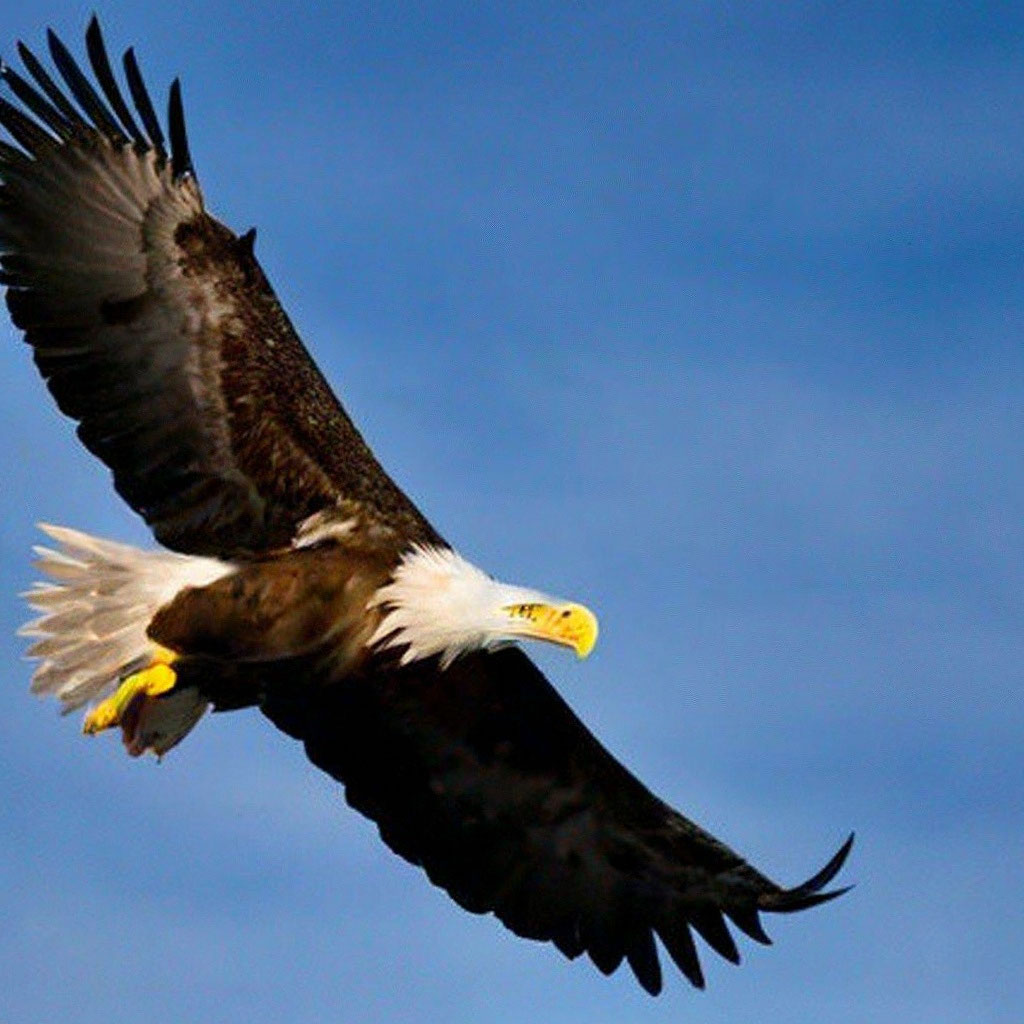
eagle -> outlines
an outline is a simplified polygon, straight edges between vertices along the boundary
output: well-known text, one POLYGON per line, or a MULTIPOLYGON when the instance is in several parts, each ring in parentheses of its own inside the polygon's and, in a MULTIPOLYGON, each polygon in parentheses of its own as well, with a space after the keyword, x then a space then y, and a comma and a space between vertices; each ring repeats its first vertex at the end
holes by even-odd
POLYGON ((131 48, 123 54, 123 91, 94 16, 84 36, 91 78, 51 30, 47 42, 56 76, 21 42, 22 73, 3 63, 0 120, 11 141, 0 141, 0 267, 9 310, 60 410, 75 421, 81 442, 111 470, 116 491, 147 522, 160 547, 146 551, 61 527, 43 526, 53 544, 35 549, 45 580, 24 595, 39 615, 22 630, 33 639, 33 692, 57 698, 65 712, 85 707, 84 732, 120 729, 128 753, 163 755, 183 740, 207 712, 253 707, 303 745, 310 760, 342 784, 347 803, 376 823, 383 841, 471 913, 492 913, 516 935, 552 943, 570 960, 585 954, 606 975, 626 961, 647 993, 662 990, 657 940, 693 986, 705 985, 694 934, 729 962, 740 958, 728 921, 754 941, 768 944, 760 914, 803 911, 848 891, 827 888, 850 853, 852 834, 821 870, 796 887, 783 888, 653 794, 600 744, 522 650, 521 640, 549 641, 586 657, 597 639, 597 619, 584 605, 497 580, 458 554, 384 471, 301 343, 254 255, 255 231, 238 235, 208 213, 190 155, 179 80, 171 84, 165 133, 131 48))

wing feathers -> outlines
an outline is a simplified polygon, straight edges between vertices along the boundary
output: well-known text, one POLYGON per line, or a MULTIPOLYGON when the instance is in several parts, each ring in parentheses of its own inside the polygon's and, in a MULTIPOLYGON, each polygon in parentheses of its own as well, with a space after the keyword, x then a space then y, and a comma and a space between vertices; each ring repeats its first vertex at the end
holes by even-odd
POLYGON ((788 911, 834 895, 819 892, 841 868, 849 842, 807 883, 786 891, 745 863, 738 855, 655 798, 600 746, 520 650, 512 648, 462 657, 442 673, 429 661, 398 668, 382 662, 364 678, 334 679, 329 686, 296 687, 294 671, 280 687, 269 685, 262 709, 281 728, 304 741, 309 759, 345 784, 348 803, 377 822, 383 840, 472 912, 492 912, 516 935, 552 942, 569 959, 585 952, 600 971, 611 974, 626 960, 644 989, 654 994, 661 988, 655 933, 683 974, 698 988, 705 984, 691 928, 721 957, 738 964, 739 950, 724 917, 757 942, 768 944, 758 911, 788 911))
POLYGON ((736 965, 740 962, 740 955, 733 939, 725 923, 720 909, 712 903, 698 903, 685 910, 687 921, 712 949, 725 959, 736 965))
POLYGON ((116 79, 95 17, 86 31, 86 49, 95 87, 58 37, 48 32, 49 51, 68 95, 27 48, 19 45, 27 76, 4 66, 1 74, 20 106, 0 98, 0 122, 20 148, 0 147, 0 273, 12 318, 35 350, 36 362, 62 410, 79 421, 80 438, 113 470, 116 489, 150 524, 161 543, 187 553, 240 557, 289 546, 299 523, 321 510, 339 508, 413 541, 438 543, 438 535, 380 467, 300 342, 253 255, 251 235, 241 240, 206 214, 194 173, 178 80, 171 85, 168 102, 169 163, 162 129, 131 49, 123 55, 127 94, 116 79))
POLYGON ((115 119, 80 69, 68 50, 52 29, 47 31, 49 49, 55 65, 76 100, 97 129, 109 139, 119 142, 127 141, 115 119))
POLYGON ((149 147, 149 142, 139 129, 123 97, 113 74, 107 54, 98 20, 95 14, 90 21, 85 35, 88 56, 94 73, 121 126, 125 129, 137 145, 143 150, 149 147))
POLYGON ((24 66, 54 106, 71 125, 85 128, 85 123, 79 113, 67 99, 31 51, 23 43, 19 42, 17 48, 24 66))
POLYGON ((32 155, 39 155, 54 147, 54 141, 51 137, 17 109, 5 100, 0 97, 0 122, 10 133, 12 137, 32 155))
POLYGON ((170 86, 168 116, 173 168, 175 177, 180 178, 187 174, 193 174, 194 170, 188 144, 181 93, 180 81, 176 78, 170 86))
POLYGON ((771 945, 772 941, 763 928, 756 909, 744 904, 734 904, 725 906, 724 911, 732 922, 751 939, 763 945, 771 945))
POLYGON ((626 946, 626 958, 635 976, 643 988, 651 995, 658 995, 662 987, 662 975, 653 935, 649 927, 641 927, 626 946))
POLYGON ((17 98, 63 140, 69 140, 72 135, 71 123, 53 106, 45 99, 24 79, 11 68, 4 65, 3 77, 17 98))
MULTIPOLYGON (((9 173, 11 168, 24 168, 31 162, 25 153, 18 149, 1 140, 0 141, 0 158, 9 173)), ((0 192, 0 212, 8 204, 0 192)))
POLYGON ((705 980, 691 932, 685 919, 681 913, 675 913, 670 920, 663 921, 658 927, 658 934, 674 963, 695 988, 701 989, 705 988, 705 980))
POLYGON ((834 899, 848 892, 851 887, 846 887, 828 892, 819 891, 830 883, 842 868, 852 848, 855 836, 851 833, 827 864, 817 873, 799 886, 786 890, 763 894, 759 901, 760 908, 772 912, 787 913, 806 909, 834 899))
POLYGON ((123 65, 133 101, 146 130, 150 142, 162 163, 166 161, 165 138, 137 63, 133 48, 129 48, 123 55, 123 65))

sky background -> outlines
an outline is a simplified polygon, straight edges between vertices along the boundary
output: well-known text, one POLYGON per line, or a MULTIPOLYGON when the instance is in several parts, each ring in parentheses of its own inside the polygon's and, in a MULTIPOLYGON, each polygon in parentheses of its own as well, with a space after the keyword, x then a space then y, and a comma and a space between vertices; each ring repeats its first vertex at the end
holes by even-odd
MULTIPOLYGON (((548 650, 536 656, 583 720, 649 786, 786 885, 804 879, 856 828, 859 839, 842 879, 858 887, 827 909, 766 921, 774 949, 743 943, 739 970, 705 952, 708 992, 698 994, 668 966, 666 993, 651 1001, 624 970, 612 978, 462 911, 388 850, 295 744, 252 711, 207 720, 163 763, 130 761, 112 735, 92 740, 26 692, 30 671, 16 637, 37 519, 143 543, 147 536, 55 409, 10 324, 0 326, 0 429, 4 444, 0 523, 0 1022, 397 1022, 1018 1022, 1024 1000, 1024 765, 1023 744, 1024 430, 1024 12, 1018 3, 616 3, 242 5, 105 3, 99 9, 112 50, 134 44, 154 95, 182 75, 194 158, 210 208, 236 230, 259 226, 257 252, 302 335, 383 462, 452 542, 496 575, 584 600, 602 617, 601 643, 586 664, 548 650)), ((11 58, 17 38, 38 48, 50 23, 78 55, 90 6, 57 1, 0 7, 0 52, 11 58)))

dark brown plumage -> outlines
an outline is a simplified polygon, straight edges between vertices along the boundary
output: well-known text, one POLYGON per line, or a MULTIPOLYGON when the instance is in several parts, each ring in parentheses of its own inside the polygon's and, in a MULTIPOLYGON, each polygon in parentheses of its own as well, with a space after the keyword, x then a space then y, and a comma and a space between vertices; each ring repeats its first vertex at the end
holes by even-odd
POLYGON ((319 678, 342 674, 367 659, 366 643, 381 619, 381 608, 367 614, 367 606, 377 589, 387 582, 400 553, 394 544, 327 543, 282 552, 270 558, 247 561, 234 573, 201 588, 188 587, 154 616, 149 628, 150 637, 170 649, 221 662, 281 662, 308 655, 325 662, 313 666, 319 678))
POLYGON ((551 941, 570 959, 586 952, 599 969, 610 974, 626 958, 641 984, 653 994, 662 987, 653 938, 655 933, 692 984, 704 986, 691 928, 726 959, 739 963, 739 954, 723 920, 723 912, 756 942, 769 943, 758 921, 759 911, 786 912, 807 908, 839 894, 819 892, 839 870, 852 844, 849 839, 821 873, 801 887, 788 891, 778 887, 723 844, 660 801, 602 747, 519 648, 466 655, 440 674, 432 664, 415 663, 397 671, 357 674, 321 691, 314 701, 286 680, 268 684, 262 710, 282 729, 303 741, 310 760, 345 784, 348 803, 378 823, 382 837, 394 851, 420 866, 464 908, 477 913, 492 911, 518 936, 551 941))
POLYGON ((551 941, 569 958, 585 953, 607 974, 626 959, 644 988, 655 994, 662 987, 655 936, 694 985, 704 985, 692 932, 729 961, 740 958, 724 919, 765 944, 759 913, 803 910, 845 891, 822 892, 843 865, 852 838, 813 879, 784 890, 653 795, 599 744, 519 648, 474 651, 442 669, 436 656, 400 665, 396 652, 369 651, 364 643, 381 616, 366 605, 412 544, 443 544, 437 532, 382 470, 301 344, 253 254, 253 233, 239 238, 207 213, 194 175, 177 81, 172 86, 166 139, 131 50, 122 61, 135 116, 119 87, 94 18, 85 37, 98 92, 52 32, 50 53, 70 97, 20 43, 27 78, 5 65, 2 76, 21 107, 0 99, 0 121, 17 145, 0 144, 0 262, 9 308, 61 410, 76 420, 82 442, 111 468, 116 488, 170 549, 233 560, 241 568, 207 585, 185 588, 155 614, 149 637, 179 653, 177 691, 191 687, 220 709, 257 705, 281 729, 302 741, 311 760, 344 784, 348 803, 377 822, 384 840, 472 912, 492 912, 518 935, 551 941), (295 542, 301 524, 356 523, 295 542))
MULTIPOLYGON (((37 364, 62 411, 78 421, 82 442, 112 469, 117 492, 151 525, 158 541, 175 550, 226 557, 288 546, 300 521, 343 498, 357 502, 413 540, 437 541, 437 535, 380 466, 309 357, 246 242, 206 213, 192 171, 178 89, 171 92, 171 161, 163 155, 162 135, 144 137, 136 124, 111 113, 57 37, 49 33, 50 48, 59 72, 89 119, 78 114, 33 57, 25 63, 38 88, 5 66, 4 80, 49 131, 0 99, 0 120, 25 151, 4 151, 1 229, 4 245, 2 277, 12 318, 33 348, 37 364)), ((96 20, 88 31, 90 62, 116 110, 128 110, 109 69, 96 20)), ((128 76, 138 99, 147 95, 137 70, 128 76)), ((157 123, 144 102, 140 115, 151 131, 157 123)))

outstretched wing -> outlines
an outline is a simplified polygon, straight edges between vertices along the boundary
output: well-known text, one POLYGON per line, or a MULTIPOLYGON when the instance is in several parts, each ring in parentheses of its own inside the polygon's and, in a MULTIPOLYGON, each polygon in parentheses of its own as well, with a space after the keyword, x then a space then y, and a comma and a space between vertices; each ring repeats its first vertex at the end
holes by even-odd
POLYGON ((0 122, 19 146, 0 143, 0 261, 11 317, 34 349, 36 362, 61 410, 77 420, 81 441, 113 470, 116 489, 148 522, 161 543, 183 552, 230 556, 288 545, 297 524, 318 510, 340 506, 396 527, 413 540, 437 539, 430 526, 381 468, 300 342, 252 252, 254 233, 238 237, 206 213, 189 154, 178 82, 171 86, 168 122, 169 149, 131 50, 123 56, 125 75, 138 120, 133 116, 110 67, 96 18, 86 31, 87 51, 100 95, 53 32, 48 45, 66 94, 25 46, 18 46, 28 77, 5 65, 1 76, 21 106, 0 99, 0 122))
POLYGON ((655 995, 662 985, 655 934, 686 977, 699 988, 704 984, 691 929, 724 957, 736 963, 740 957, 723 915, 754 940, 768 944, 758 912, 790 912, 813 906, 846 891, 821 891, 839 871, 852 845, 852 836, 820 872, 798 887, 783 890, 731 850, 655 797, 599 744, 520 649, 509 648, 462 657, 441 673, 434 662, 420 662, 322 686, 296 687, 291 671, 286 686, 270 687, 262 709, 280 728, 303 741, 310 760, 345 784, 348 803, 377 822, 383 840, 471 912, 492 912, 517 935, 553 942, 570 959, 586 952, 601 971, 611 974, 626 958, 643 988, 655 995))

